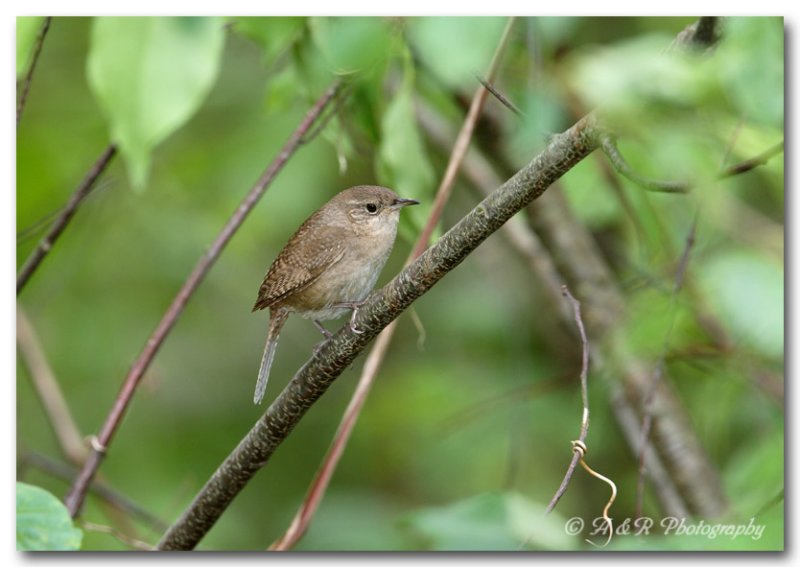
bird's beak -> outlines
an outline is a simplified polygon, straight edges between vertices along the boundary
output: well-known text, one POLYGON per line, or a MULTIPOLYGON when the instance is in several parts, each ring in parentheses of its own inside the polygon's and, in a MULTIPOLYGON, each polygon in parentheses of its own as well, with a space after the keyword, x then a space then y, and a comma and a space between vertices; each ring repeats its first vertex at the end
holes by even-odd
POLYGON ((392 209, 399 209, 406 206, 414 205, 419 204, 419 201, 412 199, 397 198, 393 202, 391 206, 392 209))

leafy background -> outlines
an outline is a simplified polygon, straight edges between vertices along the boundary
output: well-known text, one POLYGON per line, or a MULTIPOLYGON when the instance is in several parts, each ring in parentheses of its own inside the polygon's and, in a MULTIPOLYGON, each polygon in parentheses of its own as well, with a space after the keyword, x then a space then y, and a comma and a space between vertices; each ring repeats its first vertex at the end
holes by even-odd
MULTIPOLYGON (((58 209, 112 138, 122 151, 19 299, 34 323, 81 431, 90 434, 101 425, 131 362, 196 261, 321 90, 337 75, 350 79, 351 97, 318 138, 292 158, 192 299, 146 377, 101 469, 106 481, 168 523, 174 519, 263 410, 249 403, 266 330, 266 314, 249 312, 264 272, 293 229, 313 210, 345 186, 375 182, 425 202, 408 216, 379 286, 398 271, 425 216, 448 155, 421 127, 420 100, 454 131, 503 30, 504 18, 304 18, 168 19, 54 18, 46 40, 17 136, 17 267, 38 241, 37 223, 58 209)), ((491 100, 475 141, 501 170, 523 164, 581 112, 603 103, 632 167, 646 176, 694 180, 698 188, 689 196, 647 194, 626 180, 620 181, 630 213, 592 156, 564 177, 560 190, 594 234, 615 270, 631 316, 622 325, 631 350, 655 365, 671 316, 672 252, 681 250, 696 211, 700 226, 687 273, 696 292, 681 296, 666 358, 668 378, 688 408, 699 438, 722 473, 734 523, 754 518, 767 526, 763 539, 616 538, 611 549, 778 549, 783 547, 783 156, 745 175, 717 183, 719 168, 756 155, 783 138, 783 22, 774 18, 727 19, 724 40, 705 62, 664 56, 663 50, 692 18, 645 18, 521 18, 497 84, 525 113, 518 117, 491 100), (711 349, 695 318, 705 312, 720 321, 731 348, 711 349)), ((413 307, 424 326, 424 341, 409 317, 402 317, 396 340, 318 514, 298 550, 516 549, 585 549, 588 544, 563 532, 565 518, 598 516, 608 496, 606 487, 578 472, 555 514, 542 520, 541 511, 561 480, 580 421, 580 347, 559 325, 542 287, 500 235, 495 235, 413 307)), ((326 449, 360 371, 360 358, 312 410, 200 545, 204 549, 263 549, 287 527, 326 449)), ((612 517, 633 517, 637 466, 608 407, 608 385, 590 373, 590 462, 621 488, 612 517)), ((17 454, 20 479, 62 496, 68 485, 25 462, 28 452, 60 455, 23 363, 17 362, 17 454)), ((318 333, 306 320, 290 320, 283 332, 267 396, 274 396, 309 355, 318 333)), ((444 217, 445 230, 475 204, 479 195, 461 179, 444 217)), ((18 19, 18 75, 23 74, 40 19, 18 19)), ((125 549, 110 535, 85 532, 82 549, 125 549)), ((90 496, 83 516, 99 523, 114 523, 90 496)), ((154 543, 160 533, 137 524, 135 536, 154 543)), ((645 515, 660 516, 656 499, 648 493, 645 515)))

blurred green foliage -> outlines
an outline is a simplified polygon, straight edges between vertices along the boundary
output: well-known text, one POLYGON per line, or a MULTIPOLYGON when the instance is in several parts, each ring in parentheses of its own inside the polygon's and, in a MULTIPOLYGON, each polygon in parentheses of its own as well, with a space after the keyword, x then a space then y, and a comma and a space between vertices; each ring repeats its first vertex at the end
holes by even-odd
MULTIPOLYGON (((21 266, 47 224, 109 142, 122 144, 125 160, 115 160, 20 297, 82 432, 95 433, 112 405, 126 371, 195 263, 319 94, 336 76, 345 78, 350 96, 337 108, 322 134, 293 156, 192 298, 143 381, 101 470, 105 482, 167 522, 174 520, 264 409, 249 402, 267 328, 266 314, 249 312, 264 272, 300 221, 337 192, 354 184, 383 183, 430 205, 450 151, 431 140, 421 103, 457 131, 506 22, 503 18, 312 18, 151 19, 53 18, 17 135, 17 265, 21 266)), ((704 56, 664 52, 691 18, 519 18, 495 85, 524 112, 518 117, 490 98, 474 143, 502 178, 529 160, 558 132, 598 104, 620 136, 620 151, 641 175, 693 182, 690 195, 654 195, 609 172, 601 155, 591 155, 556 186, 596 238, 624 294, 628 317, 618 325, 631 353, 653 368, 666 345, 666 375, 687 408, 698 436, 721 473, 732 511, 725 523, 766 525, 763 538, 617 537, 608 549, 783 549, 783 155, 745 174, 719 181, 721 169, 757 155, 783 139, 783 30, 780 18, 725 19, 719 46, 704 56), (683 291, 672 301, 676 267, 694 219, 699 219, 683 291)), ((608 498, 608 488, 578 469, 553 516, 540 515, 563 477, 580 424, 580 346, 560 322, 549 295, 503 236, 495 235, 414 305, 425 335, 405 317, 320 510, 297 550, 589 549, 588 542, 563 530, 567 518, 598 518, 608 498)), ((327 447, 362 366, 360 358, 313 408, 202 542, 201 549, 263 549, 286 529, 327 447)), ((620 493, 611 513, 618 525, 634 515, 638 465, 609 407, 609 385, 590 372, 590 463, 617 483, 620 493)), ((17 443, 21 479, 62 496, 68 486, 45 471, 22 466, 29 451, 60 455, 23 363, 17 362, 17 443)), ((274 396, 310 354, 319 334, 306 320, 290 320, 283 332, 267 396, 274 396)), ((440 227, 445 231, 478 201, 473 187, 461 176, 440 227)), ((380 286, 399 270, 425 214, 405 224, 380 286)), ((23 72, 41 20, 18 19, 17 73, 23 72)), ((112 536, 86 531, 82 549, 124 549, 112 536)), ((96 523, 115 524, 91 495, 83 514, 96 523)), ((131 535, 154 543, 161 534, 138 523, 131 535)), ((644 514, 660 519, 658 499, 648 491, 644 514)))
POLYGON ((63 503, 52 494, 41 488, 17 481, 16 488, 16 530, 17 550, 24 551, 70 551, 80 549, 82 534, 80 529, 75 528, 67 510, 63 503))

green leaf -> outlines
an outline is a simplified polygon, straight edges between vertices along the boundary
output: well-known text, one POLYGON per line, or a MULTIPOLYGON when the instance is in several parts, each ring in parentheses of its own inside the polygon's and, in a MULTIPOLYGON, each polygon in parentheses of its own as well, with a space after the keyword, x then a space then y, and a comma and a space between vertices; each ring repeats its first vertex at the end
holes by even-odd
POLYGON ((392 43, 392 35, 386 19, 372 17, 315 17, 310 19, 310 27, 314 43, 326 61, 331 72, 341 76, 368 69, 387 57, 392 43))
POLYGON ((29 16, 17 17, 16 26, 16 76, 19 78, 26 73, 28 67, 30 62, 31 53, 40 29, 45 18, 38 16, 33 17, 29 16))
POLYGON ((80 549, 83 534, 80 529, 75 528, 67 510, 60 500, 44 489, 17 481, 16 488, 16 529, 17 549, 25 551, 71 551, 80 549))
POLYGON ((270 63, 290 47, 302 35, 307 19, 303 17, 239 17, 233 19, 234 30, 254 41, 262 48, 265 60, 270 63))
POLYGON ((132 185, 141 190, 147 179, 153 148, 186 122, 199 107, 211 88, 218 72, 224 41, 224 33, 221 20, 217 18, 161 17, 101 17, 94 20, 88 63, 89 84, 108 119, 112 139, 118 146, 126 161, 132 185))
POLYGON ((714 89, 716 82, 713 74, 694 58, 675 52, 665 52, 663 47, 671 42, 669 36, 658 34, 647 34, 601 48, 593 47, 579 51, 565 64, 568 70, 565 74, 586 105, 590 107, 604 105, 604 112, 611 112, 614 116, 632 114, 631 120, 636 120, 642 108, 657 103, 679 107, 696 105, 714 89))
POLYGON ((710 302, 731 330, 735 339, 739 340, 768 356, 782 359, 784 346, 784 297, 783 268, 781 264, 760 256, 743 252, 733 252, 720 255, 702 265, 701 281, 710 302))
POLYGON ((393 188, 401 197, 418 199, 421 204, 410 209, 405 217, 413 222, 416 231, 401 221, 400 231, 409 237, 411 232, 418 232, 428 215, 432 204, 430 199, 435 181, 435 173, 418 127, 413 99, 414 95, 413 69, 408 58, 403 83, 388 106, 383 116, 381 126, 381 138, 377 163, 377 177, 381 183, 393 188))
POLYGON ((436 550, 463 551, 483 551, 516 550, 527 548, 554 550, 574 549, 579 542, 576 538, 568 536, 564 530, 565 521, 556 514, 545 515, 543 506, 529 501, 517 493, 486 493, 444 506, 426 509, 413 514, 406 519, 405 523, 430 543, 430 548, 436 550))
POLYGON ((736 17, 725 21, 725 37, 711 62, 721 77, 725 95, 731 99, 741 115, 753 120, 779 128, 783 128, 784 118, 784 38, 782 18, 766 17, 736 17))
POLYGON ((436 76, 451 88, 460 89, 467 88, 473 91, 477 84, 476 76, 486 72, 507 20, 500 17, 419 17, 408 19, 409 37, 414 47, 415 54, 432 70, 436 76))

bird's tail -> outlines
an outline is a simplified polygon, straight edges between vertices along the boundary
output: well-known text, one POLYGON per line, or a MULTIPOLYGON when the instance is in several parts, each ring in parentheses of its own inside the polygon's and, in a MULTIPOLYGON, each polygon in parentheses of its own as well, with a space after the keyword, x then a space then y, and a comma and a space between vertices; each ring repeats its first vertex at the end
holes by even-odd
POLYGON ((271 367, 274 357, 281 329, 288 316, 288 312, 283 309, 272 309, 270 312, 269 328, 266 343, 259 370, 257 382, 254 395, 254 404, 259 405, 263 398, 265 393, 271 367))

